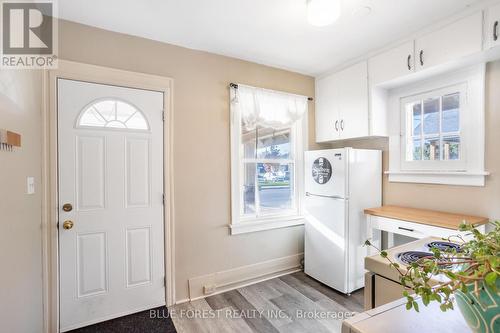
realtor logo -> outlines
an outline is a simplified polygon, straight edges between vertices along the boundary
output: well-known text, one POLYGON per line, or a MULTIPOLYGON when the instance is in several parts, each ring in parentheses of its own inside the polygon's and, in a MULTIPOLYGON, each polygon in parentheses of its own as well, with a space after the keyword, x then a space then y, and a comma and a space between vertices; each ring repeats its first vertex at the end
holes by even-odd
POLYGON ((56 29, 56 21, 53 17, 54 11, 54 3, 46 1, 25 2, 9 1, 2 1, 2 34, 2 51, 1 68, 55 68, 56 64, 55 47, 57 42, 56 29))

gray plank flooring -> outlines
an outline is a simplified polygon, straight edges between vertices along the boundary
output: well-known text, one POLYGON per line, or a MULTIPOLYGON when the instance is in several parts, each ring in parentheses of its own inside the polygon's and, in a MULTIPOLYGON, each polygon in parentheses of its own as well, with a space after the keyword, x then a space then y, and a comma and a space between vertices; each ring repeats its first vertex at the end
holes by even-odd
POLYGON ((363 312, 363 290, 356 291, 350 296, 344 295, 313 279, 302 272, 298 272, 202 299, 173 306, 170 310, 175 327, 179 333, 229 333, 233 332, 244 333, 257 332, 261 333, 300 332, 331 332, 340 333, 342 319, 356 312, 363 312))

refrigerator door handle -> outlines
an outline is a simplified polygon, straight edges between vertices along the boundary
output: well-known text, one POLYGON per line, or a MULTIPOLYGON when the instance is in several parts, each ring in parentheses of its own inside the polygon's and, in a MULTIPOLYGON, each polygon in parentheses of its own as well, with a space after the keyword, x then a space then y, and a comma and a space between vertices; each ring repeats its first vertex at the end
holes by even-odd
POLYGON ((306 196, 312 196, 328 198, 339 200, 343 200, 348 199, 340 196, 333 196, 325 195, 313 194, 309 192, 306 192, 306 196))

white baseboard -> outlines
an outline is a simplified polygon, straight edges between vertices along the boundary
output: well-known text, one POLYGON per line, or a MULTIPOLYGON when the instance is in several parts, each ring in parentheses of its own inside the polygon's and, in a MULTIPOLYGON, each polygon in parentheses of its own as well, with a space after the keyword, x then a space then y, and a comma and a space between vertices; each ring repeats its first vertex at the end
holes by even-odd
POLYGON ((266 280, 295 272, 301 270, 301 261, 303 258, 303 252, 295 255, 284 257, 250 265, 240 267, 233 269, 205 275, 189 279, 189 299, 192 301, 249 285, 266 280), (212 289, 210 292, 205 292, 206 288, 212 289))

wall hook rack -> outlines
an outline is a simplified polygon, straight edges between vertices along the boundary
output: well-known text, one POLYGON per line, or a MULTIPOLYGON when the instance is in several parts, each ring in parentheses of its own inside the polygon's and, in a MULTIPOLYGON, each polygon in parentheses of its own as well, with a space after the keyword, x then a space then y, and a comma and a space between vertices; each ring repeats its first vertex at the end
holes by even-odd
POLYGON ((10 131, 2 129, 0 129, 0 150, 9 151, 13 151, 14 146, 15 147, 21 147, 21 135, 17 133, 10 131))

